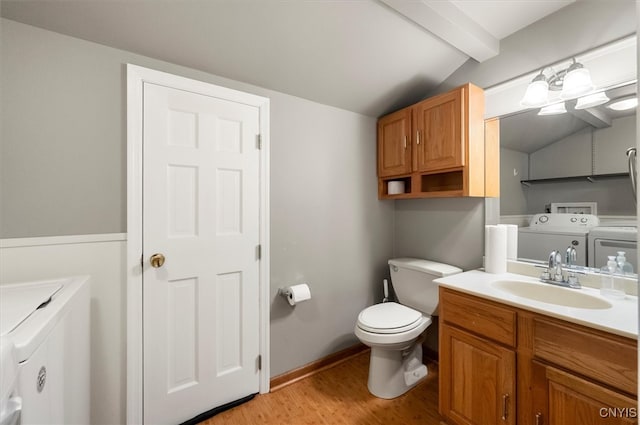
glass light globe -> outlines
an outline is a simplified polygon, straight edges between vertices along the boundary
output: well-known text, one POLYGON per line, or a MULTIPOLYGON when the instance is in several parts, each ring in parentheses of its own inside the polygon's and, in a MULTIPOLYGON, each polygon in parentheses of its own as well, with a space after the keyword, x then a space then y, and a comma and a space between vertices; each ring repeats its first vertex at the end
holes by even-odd
POLYGON ((574 63, 569 69, 564 78, 562 90, 560 96, 563 99, 568 99, 577 97, 587 93, 593 89, 593 84, 590 76, 590 72, 579 63, 574 63))
POLYGON ((547 98, 549 86, 545 78, 539 80, 537 76, 528 86, 524 96, 520 103, 521 106, 530 107, 538 107, 543 105, 547 102, 547 98))

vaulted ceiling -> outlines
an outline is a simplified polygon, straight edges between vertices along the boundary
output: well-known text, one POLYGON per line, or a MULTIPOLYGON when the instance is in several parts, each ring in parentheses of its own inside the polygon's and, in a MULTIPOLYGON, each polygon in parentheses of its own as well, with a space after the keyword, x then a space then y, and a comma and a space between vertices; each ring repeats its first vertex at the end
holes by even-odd
POLYGON ((478 0, 135 0, 2 0, 0 11, 5 18, 87 40, 360 113, 377 116, 394 108, 419 100, 468 60, 481 62, 498 54, 501 39, 570 4, 576 0, 522 0, 518 1, 478 0))

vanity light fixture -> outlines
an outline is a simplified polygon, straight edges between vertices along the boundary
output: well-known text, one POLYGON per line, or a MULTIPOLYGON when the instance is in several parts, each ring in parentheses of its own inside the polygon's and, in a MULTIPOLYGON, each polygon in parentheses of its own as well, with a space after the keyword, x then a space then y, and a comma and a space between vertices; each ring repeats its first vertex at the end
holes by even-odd
POLYGON ((591 94, 578 98, 575 108, 579 110, 594 107, 606 103, 610 100, 604 92, 599 92, 597 93, 591 94))
POLYGON ((540 72, 532 81, 528 86, 524 96, 520 103, 523 107, 539 107, 543 106, 549 102, 549 91, 560 92, 559 97, 566 100, 583 95, 593 90, 593 86, 589 71, 583 65, 572 58, 572 63, 565 69, 556 72, 552 67, 543 68, 540 72), (553 74, 548 78, 543 72, 548 68, 553 74))
POLYGON ((563 102, 559 102, 561 103, 557 103, 550 105, 541 108, 537 115, 541 116, 550 115, 556 115, 566 113, 565 103, 563 102))
POLYGON ((616 111, 622 111, 631 109, 635 108, 638 104, 638 100, 636 96, 619 99, 606 106, 609 108, 616 111))
POLYGON ((539 107, 547 103, 548 99, 549 84, 542 70, 541 70, 540 74, 534 78, 528 86, 524 97, 520 102, 522 106, 531 107, 539 107))
POLYGON ((573 62, 566 71, 566 73, 563 78, 562 89, 560 96, 563 99, 571 99, 585 94, 593 90, 593 84, 590 76, 590 72, 583 65, 579 63, 573 58, 573 62))

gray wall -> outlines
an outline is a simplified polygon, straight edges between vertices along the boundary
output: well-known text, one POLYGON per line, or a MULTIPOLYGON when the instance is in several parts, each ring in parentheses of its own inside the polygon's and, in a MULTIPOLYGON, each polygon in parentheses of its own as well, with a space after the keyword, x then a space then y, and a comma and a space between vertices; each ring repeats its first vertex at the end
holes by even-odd
POLYGON ((500 215, 517 215, 541 213, 545 211, 545 205, 555 202, 598 202, 598 215, 621 215, 634 216, 636 209, 628 177, 602 178, 592 183, 585 180, 534 184, 528 187, 521 185, 519 180, 572 176, 581 176, 593 174, 626 173, 627 167, 625 150, 634 143, 636 115, 614 119, 611 127, 599 129, 586 128, 529 154, 501 148, 501 192, 500 215), (518 176, 513 176, 513 169, 521 170, 518 176))
MULTIPOLYGON (((126 202, 126 111, 125 66, 128 62, 264 96, 271 98, 271 343, 271 374, 278 375, 358 342, 352 332, 359 310, 381 298, 381 280, 387 275, 386 260, 393 255, 393 202, 377 200, 375 119, 272 91, 2 19, 2 74, 1 78, 2 134, 0 157, 2 204, 1 235, 5 238, 125 232, 126 202), (279 286, 308 281, 314 299, 293 309, 276 294, 279 286)), ((108 345, 124 353, 126 339, 120 324, 92 323, 97 347, 108 345)), ((92 290, 93 308, 106 308, 102 296, 114 298, 101 287, 100 294, 92 290)), ((121 410, 110 417, 93 418, 93 423, 119 423, 121 410)), ((113 282, 113 291, 120 291, 122 282, 113 282)))
POLYGON ((636 216, 636 210, 630 183, 628 178, 616 178, 599 180, 593 184, 587 181, 581 182, 560 182, 537 184, 525 189, 527 200, 527 214, 544 213, 545 205, 554 202, 598 202, 598 215, 611 215, 636 216))
POLYGON ((562 139, 546 146, 534 152, 529 155, 529 179, 540 179, 573 176, 582 176, 591 174, 593 158, 592 153, 592 132, 590 128, 585 128, 562 139))
POLYGON ((466 270, 474 269, 482 266, 482 257, 484 249, 484 198, 443 198, 441 199, 404 200, 395 200, 394 248, 396 256, 401 257, 408 256, 428 259, 453 265, 466 270))
POLYGON ((505 215, 522 215, 527 214, 527 201, 523 187, 520 181, 529 178, 529 159, 527 154, 517 151, 504 148, 500 148, 500 214, 505 215))

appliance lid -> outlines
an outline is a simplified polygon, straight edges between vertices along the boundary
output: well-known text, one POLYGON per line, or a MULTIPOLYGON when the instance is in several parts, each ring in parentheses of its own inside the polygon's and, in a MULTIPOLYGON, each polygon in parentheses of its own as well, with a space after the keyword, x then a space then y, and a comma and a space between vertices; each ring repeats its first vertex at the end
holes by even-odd
POLYGON ((390 259, 387 264, 401 268, 409 269, 425 273, 439 277, 443 277, 459 273, 461 273, 463 270, 457 267, 450 265, 422 259, 410 258, 399 258, 395 259, 390 259))
POLYGON ((631 241, 635 242, 637 239, 637 227, 627 226, 598 226, 600 227, 595 227, 590 230, 589 236, 595 238, 603 238, 619 240, 626 241, 631 241))
POLYGON ((412 329, 417 326, 423 316, 421 312, 415 310, 400 304, 393 302, 387 302, 374 305, 363 310, 358 317, 358 326, 363 329, 371 332, 380 333, 397 333, 412 329))
POLYGON ((556 226, 549 226, 544 228, 536 227, 519 227, 518 230, 519 233, 549 234, 563 235, 578 236, 585 236, 589 233, 590 229, 588 228, 572 228, 556 226))
POLYGON ((14 330, 42 305, 48 303, 51 299, 63 286, 60 282, 38 285, 12 285, 9 287, 0 286, 0 336, 5 336, 14 330))

